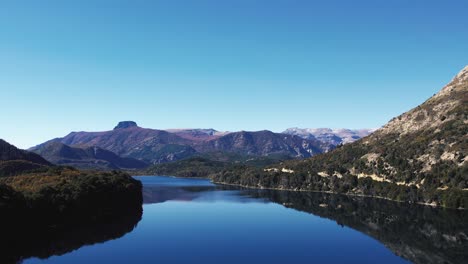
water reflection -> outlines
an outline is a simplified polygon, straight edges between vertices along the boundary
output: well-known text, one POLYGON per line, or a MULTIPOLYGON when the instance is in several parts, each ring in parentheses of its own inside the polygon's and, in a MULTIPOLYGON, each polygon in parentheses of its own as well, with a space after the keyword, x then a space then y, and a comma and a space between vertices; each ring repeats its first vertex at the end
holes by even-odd
POLYGON ((242 194, 239 187, 223 185, 217 185, 212 183, 206 179, 174 178, 174 177, 159 176, 155 177, 151 176, 136 176, 135 178, 143 181, 143 203, 148 204, 163 203, 169 201, 201 201, 206 202, 233 201, 237 203, 250 202, 259 202, 259 197, 254 198, 247 195, 242 194))
POLYGON ((366 234, 376 239, 382 243, 396 254, 415 263, 467 263, 468 257, 468 211, 437 209, 425 206, 404 204, 378 199, 317 193, 279 191, 267 190, 243 190, 241 194, 261 198, 298 210, 336 221, 340 225, 346 226, 366 234))
POLYGON ((141 219, 142 215, 142 209, 141 204, 132 208, 120 208, 123 209, 113 212, 106 212, 106 217, 99 217, 82 215, 75 221, 56 222, 48 225, 38 224, 35 219, 24 215, 24 212, 16 212, 10 208, 0 208, 0 247, 2 251, 0 254, 0 263, 20 263, 25 259, 32 257, 36 257, 42 259, 46 259, 55 255, 62 255, 87 245, 99 243, 118 238, 132 231, 141 219))
MULTIPOLYGON (((374 238, 396 254, 415 263, 465 263, 468 258, 468 213, 464 211, 436 209, 429 207, 396 203, 384 200, 317 193, 243 189, 229 186, 215 185, 206 180, 162 177, 142 177, 143 185, 143 203, 148 204, 160 204, 160 206, 145 205, 145 218, 132 235, 119 240, 124 245, 139 245, 138 250, 131 257, 136 263, 143 262, 144 256, 163 257, 163 252, 153 255, 157 249, 162 248, 169 251, 176 248, 179 257, 208 252, 222 254, 227 242, 223 240, 225 236, 241 233, 248 225, 252 231, 263 228, 264 235, 278 236, 278 233, 271 234, 268 224, 276 230, 284 223, 299 223, 292 229, 295 233, 284 232, 282 239, 303 235, 314 239, 305 243, 322 243, 321 239, 309 235, 310 230, 301 230, 317 217, 306 217, 303 222, 288 219, 296 216, 285 211, 294 212, 275 205, 268 212, 272 215, 261 218, 263 213, 249 223, 250 218, 238 214, 253 212, 241 208, 264 208, 263 203, 274 203, 292 209, 335 221, 339 225, 348 227, 374 238), (183 251, 178 247, 182 240, 198 241, 183 251), (225 206, 229 209, 218 217, 213 211, 225 206), (276 216, 283 217, 284 221, 266 221, 276 216), (223 247, 216 249, 216 245, 210 244, 210 239, 219 243, 223 247), (201 234, 197 228, 208 238, 197 240, 201 234), (190 217, 190 226, 184 221, 190 217), (246 206, 237 203, 254 203, 246 206), (218 204, 209 204, 205 202, 221 202, 218 204), (180 201, 176 203, 166 203, 169 201, 180 201), (226 225, 235 231, 230 232, 226 225)), ((97 219, 82 225, 79 221, 58 226, 36 227, 33 219, 17 217, 3 217, 15 215, 14 212, 0 211, 0 248, 8 250, 0 254, 0 263, 14 263, 30 257, 48 258, 53 255, 61 255, 84 246, 118 238, 132 231, 141 218, 141 203, 137 209, 114 214, 111 218, 97 219)), ((79 254, 67 254, 61 263, 66 263, 70 260, 80 263, 79 254)), ((232 250, 238 249, 248 242, 240 234, 238 243, 232 250)), ((114 262, 122 257, 114 251, 107 258, 115 256, 114 262)), ((340 231, 335 232, 339 236, 350 236, 349 232, 340 231)), ((289 244, 281 244, 277 250, 284 250, 289 244)), ((262 247, 258 244, 254 252, 263 258, 258 252, 262 247)), ((266 244, 267 252, 272 250, 270 244, 266 244)), ((361 240, 351 247, 363 245, 361 240)), ((99 251, 96 256, 104 254, 99 251)), ((346 254, 354 254, 353 250, 346 254)), ((259 262, 253 258, 251 262, 259 262)), ((343 255, 343 260, 349 258, 343 255)), ((174 255, 168 254, 172 259, 174 255)))
POLYGON ((415 263, 465 263, 468 259, 468 211, 441 209, 433 208, 426 206, 402 204, 385 200, 318 193, 244 189, 230 186, 215 186, 206 181, 206 185, 198 183, 194 186, 185 185, 173 186, 144 186, 144 203, 159 203, 171 200, 180 201, 187 201, 202 200, 218 192, 229 192, 239 200, 239 196, 244 197, 243 201, 250 202, 273 202, 293 209, 336 221, 338 225, 346 226, 363 233, 379 241, 396 254, 415 263))

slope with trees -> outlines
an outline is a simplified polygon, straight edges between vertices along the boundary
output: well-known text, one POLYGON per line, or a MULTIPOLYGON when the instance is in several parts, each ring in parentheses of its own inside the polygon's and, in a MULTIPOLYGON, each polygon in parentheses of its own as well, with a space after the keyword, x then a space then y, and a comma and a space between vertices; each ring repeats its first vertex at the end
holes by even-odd
POLYGON ((468 208, 468 163, 466 158, 468 147, 468 65, 443 89, 421 105, 393 119, 386 125, 369 136, 358 141, 338 148, 334 151, 303 160, 289 161, 263 168, 241 167, 226 170, 211 176, 217 182, 264 188, 319 191, 381 197, 394 200, 424 203, 456 208, 468 208))

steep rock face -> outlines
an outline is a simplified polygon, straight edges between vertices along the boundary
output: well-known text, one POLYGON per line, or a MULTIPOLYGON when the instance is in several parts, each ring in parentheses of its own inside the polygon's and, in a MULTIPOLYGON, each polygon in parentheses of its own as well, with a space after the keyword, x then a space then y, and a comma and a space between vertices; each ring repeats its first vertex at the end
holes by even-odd
POLYGON ((57 141, 52 141, 32 149, 36 153, 41 155, 50 162, 59 165, 68 165, 83 169, 138 169, 146 167, 148 164, 142 161, 130 158, 123 158, 110 151, 100 148, 96 146, 84 148, 71 147, 57 141))
POLYGON ((119 122, 117 126, 114 129, 114 130, 119 129, 124 129, 134 127, 138 127, 136 122, 132 121, 122 121, 120 122, 119 122))
MULTIPOLYGON (((422 104, 411 110, 393 119, 383 127, 361 142, 369 151, 360 159, 367 162, 374 161, 369 167, 378 170, 378 164, 382 164, 386 169, 380 171, 380 175, 394 181, 402 180, 407 184, 417 185, 422 184, 426 174, 437 176, 461 174, 462 171, 466 171, 466 158, 468 146, 468 65, 447 85, 439 92, 422 104), (400 177, 403 173, 404 178, 400 177)), ((466 189, 468 175, 465 172, 465 177, 456 180, 466 189)), ((454 185, 450 178, 441 182, 441 188, 447 188, 445 184, 454 185)), ((355 168, 355 173, 364 172, 358 168, 355 168)))
POLYGON ((465 67, 453 80, 438 93, 422 104, 392 120, 382 128, 372 134, 353 143, 347 144, 330 152, 300 161, 289 161, 260 170, 248 169, 222 172, 213 177, 215 181, 257 187, 302 190, 327 191, 340 193, 359 194, 383 197, 401 201, 430 203, 455 208, 468 208, 468 163, 466 159, 468 148, 468 67, 465 67))
POLYGON ((194 147, 201 152, 205 152, 222 151, 240 153, 248 155, 253 155, 266 156, 278 154, 287 155, 298 158, 309 157, 323 152, 322 149, 325 144, 323 144, 317 140, 311 140, 303 139, 297 136, 293 136, 284 134, 279 134, 269 131, 248 132, 244 131, 231 133, 222 137, 204 143, 194 147))
POLYGON ((399 133, 401 137, 408 134, 430 129, 435 132, 449 122, 462 118, 466 119, 466 105, 468 102, 468 66, 466 66, 460 73, 455 76, 453 80, 440 91, 421 105, 395 118, 388 123, 375 134, 380 135, 395 133, 399 133))

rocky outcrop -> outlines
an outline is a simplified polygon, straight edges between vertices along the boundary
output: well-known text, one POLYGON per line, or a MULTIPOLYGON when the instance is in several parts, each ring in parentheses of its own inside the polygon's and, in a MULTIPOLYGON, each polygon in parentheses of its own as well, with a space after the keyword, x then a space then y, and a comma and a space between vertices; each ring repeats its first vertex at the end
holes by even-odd
POLYGON ((125 129, 134 127, 138 127, 136 122, 132 121, 122 121, 120 122, 119 122, 117 126, 114 129, 114 130, 119 129, 125 129))

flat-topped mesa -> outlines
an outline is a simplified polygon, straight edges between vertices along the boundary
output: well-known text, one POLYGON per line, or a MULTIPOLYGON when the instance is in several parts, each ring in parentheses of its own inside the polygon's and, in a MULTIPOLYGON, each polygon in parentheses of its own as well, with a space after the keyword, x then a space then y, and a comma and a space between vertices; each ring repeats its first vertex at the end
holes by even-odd
POLYGON ((137 123, 133 121, 122 121, 120 122, 119 122, 117 126, 114 129, 114 130, 119 129, 125 129, 134 127, 138 127, 137 123))

